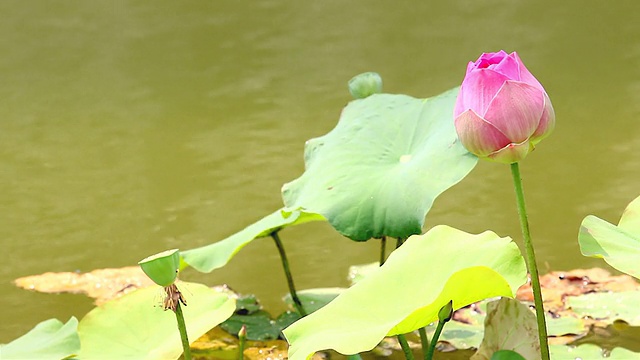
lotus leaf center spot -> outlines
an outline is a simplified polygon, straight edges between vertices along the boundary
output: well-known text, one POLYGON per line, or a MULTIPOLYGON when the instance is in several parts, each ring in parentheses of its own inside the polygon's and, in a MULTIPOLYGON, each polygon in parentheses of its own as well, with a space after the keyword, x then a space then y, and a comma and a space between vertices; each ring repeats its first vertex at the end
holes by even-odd
POLYGON ((406 163, 410 161, 412 157, 412 155, 410 154, 405 154, 400 157, 400 163, 406 163))

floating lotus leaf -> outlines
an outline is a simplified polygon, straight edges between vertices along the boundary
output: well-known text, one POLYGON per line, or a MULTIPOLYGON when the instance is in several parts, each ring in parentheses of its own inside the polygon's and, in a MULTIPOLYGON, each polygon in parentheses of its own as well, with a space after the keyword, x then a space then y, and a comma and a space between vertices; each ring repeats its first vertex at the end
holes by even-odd
POLYGON ((548 336, 560 336, 572 334, 579 335, 587 333, 588 329, 587 329, 583 320, 573 317, 565 316, 556 318, 549 316, 546 317, 547 330, 548 336))
POLYGON ((624 212, 617 226, 592 215, 587 216, 583 221, 580 229, 579 238, 579 242, 582 254, 590 257, 603 258, 610 265, 620 271, 624 272, 637 278, 640 278, 640 263, 638 260, 640 257, 640 196, 630 203, 624 212))
POLYGON ((392 253, 379 271, 373 272, 345 291, 327 305, 290 326, 283 332, 291 345, 289 352, 290 360, 305 359, 317 350, 332 349, 344 354, 355 354, 373 349, 385 336, 411 332, 436 320, 439 309, 451 300, 456 309, 486 298, 497 296, 513 296, 518 287, 526 281, 526 267, 517 246, 508 238, 501 238, 489 231, 475 236, 447 226, 437 226, 424 235, 412 236, 398 249, 392 253))
POLYGON ((268 236, 272 233, 287 227, 313 221, 321 221, 325 219, 320 215, 304 211, 295 210, 287 211, 280 209, 269 215, 250 225, 244 229, 218 242, 202 247, 181 252, 183 263, 183 267, 190 266, 198 271, 208 273, 227 264, 236 253, 249 243, 255 239, 268 236))
POLYGON ((597 293, 593 293, 576 296, 565 297, 566 306, 571 309, 577 314, 584 317, 586 316, 608 323, 612 323, 616 320, 623 320, 627 323, 633 326, 640 326, 640 309, 637 304, 640 304, 640 291, 625 291, 627 292, 597 293))
MULTIPOLYGON (((303 307, 307 313, 312 313, 323 307, 334 299, 340 294, 346 290, 345 288, 339 288, 336 287, 332 288, 319 288, 302 290, 297 292, 298 297, 303 307)), ((288 294, 283 297, 283 301, 293 308, 294 304, 290 294, 288 294)))
POLYGON ((336 127, 326 135, 307 141, 304 154, 306 170, 301 177, 283 186, 282 194, 285 205, 290 208, 302 209, 323 215, 340 233, 356 241, 363 241, 384 236, 403 238, 420 233, 425 217, 437 196, 464 178, 473 169, 478 159, 469 153, 458 141, 452 115, 458 89, 452 89, 438 96, 427 99, 417 99, 406 95, 376 94, 349 103, 343 111, 336 127))
MULTIPOLYGON (((120 298, 108 302, 92 310, 81 320, 78 329, 82 347, 79 358, 96 360, 105 359, 178 359, 183 352, 175 315, 172 311, 164 311, 162 305, 163 293, 161 287, 152 286, 147 288, 137 290, 120 298)), ((204 285, 194 283, 178 282, 176 284, 186 299, 188 306, 182 306, 189 340, 193 341, 232 315, 235 309, 235 301, 226 293, 219 292, 204 285)))
POLYGON ((491 302, 487 304, 487 315, 485 321, 485 334, 481 345, 477 352, 471 358, 471 360, 487 360, 492 359, 493 354, 500 350, 513 350, 527 360, 536 360, 540 359, 540 347, 538 339, 538 329, 535 315, 531 311, 529 307, 513 299, 503 298, 499 300, 491 302))
POLYGON ((26 334, 6 345, 0 345, 0 359, 5 360, 21 360, 25 359, 36 360, 57 360, 67 358, 78 353, 80 349, 80 340, 77 332, 78 320, 73 317, 65 324, 56 319, 51 319, 41 322, 26 334))
POLYGON ((574 360, 578 359, 591 360, 603 359, 612 360, 627 360, 640 359, 640 353, 636 353, 623 348, 615 348, 610 352, 602 349, 596 345, 590 344, 586 344, 575 347, 562 345, 549 345, 550 351, 551 359, 556 360, 574 360))

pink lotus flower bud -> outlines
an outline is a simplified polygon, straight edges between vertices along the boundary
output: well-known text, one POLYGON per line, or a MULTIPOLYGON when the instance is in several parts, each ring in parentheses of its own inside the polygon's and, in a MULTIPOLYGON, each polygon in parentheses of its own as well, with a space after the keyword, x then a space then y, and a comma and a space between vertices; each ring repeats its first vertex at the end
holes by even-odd
POLYGON ((502 50, 496 53, 483 53, 477 61, 469 63, 454 109, 455 127, 461 142, 468 151, 479 157, 503 163, 513 163, 524 159, 537 143, 550 134, 555 125, 555 114, 548 95, 542 86, 523 64, 516 52, 508 54, 502 50))

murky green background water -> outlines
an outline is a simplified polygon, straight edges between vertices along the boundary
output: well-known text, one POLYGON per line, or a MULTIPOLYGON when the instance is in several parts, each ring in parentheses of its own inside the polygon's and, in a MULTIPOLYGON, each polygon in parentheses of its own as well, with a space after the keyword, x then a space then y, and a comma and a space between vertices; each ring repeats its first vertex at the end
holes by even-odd
MULTIPOLYGON (((82 317, 93 305, 81 295, 40 295, 13 287, 13 278, 50 271, 88 271, 98 268, 132 265, 146 256, 173 247, 189 249, 221 239, 282 206, 278 189, 303 171, 302 150, 306 139, 324 134, 333 127, 349 97, 345 82, 359 72, 376 70, 384 77, 385 90, 427 98, 459 84, 467 63, 484 51, 516 50, 548 90, 557 114, 557 131, 522 164, 533 233, 543 271, 605 265, 580 255, 576 236, 581 219, 590 212, 615 222, 626 204, 640 193, 640 140, 638 136, 640 109, 640 1, 537 1, 378 2, 326 0, 321 2, 233 1, 4 1, 0 2, 0 239, 1 343, 13 339, 46 318, 82 317)), ((475 233, 488 229, 520 239, 508 167, 482 162, 470 176, 436 201, 427 226, 444 223, 475 233)), ((299 288, 345 285, 348 265, 377 260, 378 243, 353 243, 335 234, 326 224, 311 224, 282 232, 299 288)), ((279 297, 287 291, 274 245, 266 238, 245 248, 226 268, 204 276, 188 270, 182 278, 214 284, 226 283, 240 292, 255 292, 270 309, 282 310, 279 297)))

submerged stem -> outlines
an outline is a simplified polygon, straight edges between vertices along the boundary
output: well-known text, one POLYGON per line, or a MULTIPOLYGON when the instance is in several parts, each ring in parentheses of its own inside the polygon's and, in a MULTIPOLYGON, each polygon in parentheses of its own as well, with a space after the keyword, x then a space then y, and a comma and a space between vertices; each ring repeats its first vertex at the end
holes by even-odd
POLYGON ((289 289, 294 305, 301 316, 306 316, 307 314, 303 307, 301 302, 296 293, 295 287, 291 273, 289 267, 289 265, 284 247, 276 231, 270 234, 274 241, 278 249, 287 281, 289 289))
POLYGON ((530 233, 520 172, 518 163, 511 163, 511 169, 516 196, 518 212, 524 241, 526 262, 530 273, 536 313, 541 354, 543 360, 550 360, 548 344, 545 314, 535 255, 530 233))
POLYGON ((414 357, 411 349, 408 343, 404 334, 398 334, 397 337, 398 340, 404 353, 406 359, 409 360, 414 360, 414 357))
POLYGON ((426 356, 428 352, 429 346, 429 340, 427 336, 426 329, 426 327, 423 327, 419 329, 419 333, 421 341, 421 345, 424 359, 426 360, 427 358, 426 356))
POLYGON ((379 263, 381 267, 384 263, 386 258, 386 236, 382 236, 381 240, 380 255, 379 263))

